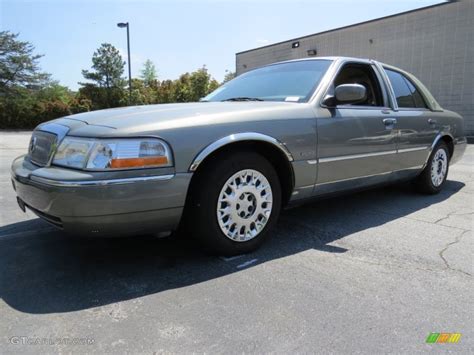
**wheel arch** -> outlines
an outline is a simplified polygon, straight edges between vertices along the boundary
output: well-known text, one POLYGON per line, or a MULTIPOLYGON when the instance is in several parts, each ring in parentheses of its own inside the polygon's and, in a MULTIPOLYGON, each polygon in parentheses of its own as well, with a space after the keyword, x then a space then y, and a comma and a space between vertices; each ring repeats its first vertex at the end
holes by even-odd
POLYGON ((450 158, 453 156, 454 152, 454 140, 451 134, 444 132, 440 132, 436 137, 430 148, 430 153, 432 152, 435 147, 440 141, 444 141, 448 147, 449 151, 450 158))
POLYGON ((200 164, 209 156, 218 150, 230 144, 233 144, 237 142, 261 142, 268 143, 272 145, 276 148, 280 150, 285 155, 289 162, 293 161, 292 155, 283 143, 272 137, 264 134, 253 132, 246 132, 242 133, 238 133, 229 135, 222 138, 210 144, 201 151, 194 159, 189 168, 189 171, 193 172, 197 170, 200 164))
POLYGON ((224 137, 212 143, 202 150, 194 159, 189 168, 189 172, 194 172, 190 185, 191 189, 193 185, 193 181, 197 180, 197 176, 202 169, 214 160, 225 154, 237 151, 251 151, 259 153, 263 156, 274 166, 279 178, 282 190, 282 203, 287 204, 293 190, 295 178, 292 165, 293 157, 284 144, 273 137, 259 133, 251 132, 234 134, 224 137))

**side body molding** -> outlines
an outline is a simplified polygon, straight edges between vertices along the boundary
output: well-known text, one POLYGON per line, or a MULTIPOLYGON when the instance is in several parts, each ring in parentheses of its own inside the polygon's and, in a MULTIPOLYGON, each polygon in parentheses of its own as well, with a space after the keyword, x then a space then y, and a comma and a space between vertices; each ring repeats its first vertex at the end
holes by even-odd
POLYGON ((212 143, 202 150, 195 158, 189 168, 190 172, 196 171, 201 162, 208 156, 215 151, 220 148, 226 145, 237 142, 242 141, 257 141, 270 143, 282 151, 290 162, 294 160, 293 157, 287 148, 283 143, 272 137, 264 134, 253 132, 246 132, 233 134, 222 138, 212 143))

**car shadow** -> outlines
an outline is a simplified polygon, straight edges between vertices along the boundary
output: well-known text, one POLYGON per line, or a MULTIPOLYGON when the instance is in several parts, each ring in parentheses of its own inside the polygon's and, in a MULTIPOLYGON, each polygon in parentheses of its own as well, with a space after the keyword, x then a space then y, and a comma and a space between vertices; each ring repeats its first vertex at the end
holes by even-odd
POLYGON ((277 227, 272 236, 261 249, 251 254, 232 258, 221 258, 207 255, 201 251, 191 238, 172 238, 160 239, 149 237, 139 237, 115 239, 71 238, 37 220, 31 220, 0 227, 0 296, 10 307, 25 313, 39 314, 76 311, 109 304, 204 282, 231 274, 256 265, 312 249, 333 253, 343 253, 347 250, 330 244, 334 241, 363 230, 384 224, 443 201, 464 187, 462 182, 448 181, 443 191, 439 195, 427 196, 414 193, 409 185, 397 185, 319 201, 283 211, 277 227))

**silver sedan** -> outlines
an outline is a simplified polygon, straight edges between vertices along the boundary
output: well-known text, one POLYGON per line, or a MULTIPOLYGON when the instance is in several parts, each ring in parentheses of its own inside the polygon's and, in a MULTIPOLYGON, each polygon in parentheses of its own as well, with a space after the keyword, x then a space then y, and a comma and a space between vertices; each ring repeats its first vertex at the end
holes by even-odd
POLYGON ((213 252, 225 255, 245 253, 254 250, 269 236, 283 207, 323 196, 411 179, 420 192, 433 194, 443 189, 450 165, 462 157, 466 144, 462 117, 441 107, 420 81, 406 71, 371 60, 336 57, 323 57, 272 64, 246 73, 223 85, 197 103, 152 105, 105 110, 69 116, 42 124, 34 130, 28 153, 13 161, 12 180, 21 209, 28 208, 50 223, 72 233, 114 236, 144 233, 166 233, 180 229, 187 230, 213 252))

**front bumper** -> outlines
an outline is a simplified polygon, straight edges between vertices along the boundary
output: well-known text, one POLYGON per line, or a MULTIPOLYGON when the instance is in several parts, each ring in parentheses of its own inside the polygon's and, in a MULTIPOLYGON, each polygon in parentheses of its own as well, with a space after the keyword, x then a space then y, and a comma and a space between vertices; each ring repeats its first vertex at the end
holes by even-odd
POLYGON ((68 232, 81 235, 88 234, 110 236, 132 235, 139 233, 157 233, 176 229, 181 217, 192 173, 175 174, 171 171, 165 171, 165 175, 142 175, 150 171, 140 171, 140 176, 132 176, 130 171, 126 176, 88 173, 56 167, 37 167, 22 156, 14 161, 11 169, 13 186, 17 194, 20 206, 25 206, 45 220, 68 232))

